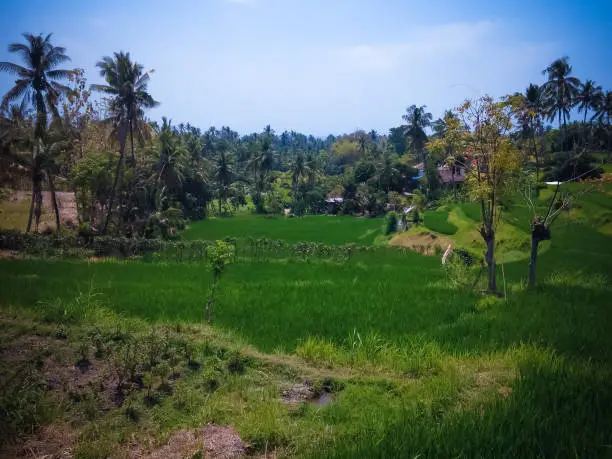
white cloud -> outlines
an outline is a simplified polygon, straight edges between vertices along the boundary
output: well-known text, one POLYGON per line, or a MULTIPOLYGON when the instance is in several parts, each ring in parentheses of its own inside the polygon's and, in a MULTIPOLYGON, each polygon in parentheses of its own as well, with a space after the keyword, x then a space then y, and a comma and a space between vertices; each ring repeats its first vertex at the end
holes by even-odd
POLYGON ((372 43, 356 43, 352 45, 311 46, 307 43, 290 48, 281 43, 267 48, 265 53, 252 53, 240 47, 214 50, 207 54, 205 69, 224 70, 184 73, 182 63, 201 50, 184 47, 178 53, 175 49, 163 68, 159 65, 152 85, 159 86, 163 104, 163 113, 178 119, 192 112, 205 117, 198 125, 230 125, 243 133, 258 129, 269 123, 277 130, 294 129, 321 135, 349 131, 354 128, 375 129, 384 132, 390 127, 400 123, 403 111, 410 104, 425 104, 435 117, 469 97, 485 93, 498 96, 524 89, 530 82, 541 79, 540 71, 558 52, 552 44, 526 42, 514 35, 509 27, 500 22, 481 21, 470 23, 453 23, 436 26, 415 28, 396 42, 372 43), (197 94, 172 90, 177 80, 187 87, 202 88, 197 94), (201 106, 211 107, 202 112, 201 106))

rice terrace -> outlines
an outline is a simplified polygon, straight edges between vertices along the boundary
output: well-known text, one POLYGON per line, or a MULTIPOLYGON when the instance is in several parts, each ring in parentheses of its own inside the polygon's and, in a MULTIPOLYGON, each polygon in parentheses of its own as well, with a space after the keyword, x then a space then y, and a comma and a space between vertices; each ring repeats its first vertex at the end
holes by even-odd
MULTIPOLYGON (((64 34, 18 34, 5 38, 8 52, 1 55, 0 159, 0 458, 550 458, 612 458, 612 92, 584 77, 587 72, 566 57, 541 62, 519 89, 508 83, 507 95, 462 95, 434 117, 425 105, 410 105, 385 132, 356 130, 347 134, 318 136, 274 129, 253 112, 246 119, 266 126, 253 134, 169 120, 155 82, 164 78, 164 61, 139 64, 139 55, 110 49, 86 62, 72 37, 62 48, 64 34)), ((249 8, 257 18, 263 2, 232 2, 214 7, 249 8)))

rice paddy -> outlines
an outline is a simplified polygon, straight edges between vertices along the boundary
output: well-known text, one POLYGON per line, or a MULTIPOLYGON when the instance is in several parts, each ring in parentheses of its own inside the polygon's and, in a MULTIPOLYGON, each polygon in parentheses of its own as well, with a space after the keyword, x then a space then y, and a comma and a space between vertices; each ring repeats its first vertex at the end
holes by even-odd
MULTIPOLYGON (((501 297, 484 296, 467 285, 453 283, 453 273, 442 267, 440 258, 378 246, 342 261, 315 258, 304 261, 278 256, 265 259, 238 257, 221 276, 214 305, 214 325, 206 332, 232 343, 252 358, 276 364, 247 369, 242 379, 229 378, 206 400, 197 395, 195 376, 177 385, 177 393, 195 402, 182 409, 169 399, 152 409, 141 407, 144 421, 119 427, 120 432, 142 432, 146 425, 161 429, 211 422, 229 422, 261 454, 273 447, 279 456, 329 457, 607 457, 612 439, 612 391, 609 382, 612 372, 612 314, 609 275, 612 270, 612 243, 604 227, 612 201, 609 191, 590 194, 553 228, 553 240, 538 257, 538 288, 526 289, 527 262, 524 241, 529 239, 528 210, 517 202, 503 216, 502 253, 511 254, 499 269, 501 297), (305 405, 295 412, 277 401, 289 370, 292 380, 305 378, 307 373, 334 381, 333 402, 323 407, 305 405)), ((64 311, 78 296, 94 292, 98 301, 121 321, 138 321, 141 327, 202 327, 212 276, 204 262, 121 260, 2 259, 0 301, 5 315, 23 311, 38 318, 49 306, 64 311)), ((184 238, 262 237, 298 241, 309 240, 334 244, 353 242, 380 245, 381 220, 331 216, 281 220, 244 215, 193 224, 184 238)), ((479 241, 473 242, 475 208, 463 205, 425 216, 425 226, 479 250, 479 241)), ((81 452, 103 443, 112 451, 111 427, 82 438, 81 452)), ((478 265, 466 276, 477 276, 478 265)))

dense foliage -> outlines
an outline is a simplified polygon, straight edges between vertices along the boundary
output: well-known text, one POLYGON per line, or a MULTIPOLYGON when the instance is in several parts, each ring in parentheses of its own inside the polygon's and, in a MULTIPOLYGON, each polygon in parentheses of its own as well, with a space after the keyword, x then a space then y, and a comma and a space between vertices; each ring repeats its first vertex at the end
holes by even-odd
MULTIPOLYGON (((146 120, 146 110, 159 104, 147 90, 152 74, 125 52, 103 58, 96 64, 105 83, 88 86, 83 70, 58 70, 56 66, 69 60, 64 48, 52 45, 51 36, 25 34, 26 44, 12 43, 8 49, 22 59, 24 66, 8 62, 0 62, 0 70, 20 76, 15 85, 3 98, 0 113, 0 137, 3 186, 31 188, 32 196, 27 229, 39 229, 43 190, 51 192, 58 231, 61 223, 55 193, 57 186, 76 192, 79 227, 89 233, 148 237, 172 237, 187 220, 202 219, 212 215, 227 216, 247 208, 259 213, 304 215, 328 212, 376 216, 414 203, 409 193, 418 188, 422 193, 416 211, 436 202, 451 189, 456 197, 460 183, 442 181, 438 168, 444 166, 454 173, 460 168, 473 169, 475 159, 469 134, 479 130, 464 116, 474 104, 461 107, 434 121, 425 106, 410 105, 402 117, 404 124, 390 129, 388 135, 362 131, 322 139, 293 131, 277 133, 268 125, 260 132, 242 136, 228 127, 201 129, 188 123, 175 124, 163 117, 161 124, 146 120), (103 97, 97 101, 92 96, 92 90, 103 97)), ((568 58, 558 59, 544 70, 547 79, 542 85, 530 84, 524 94, 516 93, 490 105, 502 109, 508 118, 499 142, 520 152, 522 166, 536 170, 537 179, 556 180, 596 176, 601 173, 591 152, 612 151, 610 91, 606 93, 594 81, 574 78, 568 58), (582 120, 569 123, 574 106, 582 114, 582 120), (557 128, 545 125, 546 120, 558 122, 557 128)))

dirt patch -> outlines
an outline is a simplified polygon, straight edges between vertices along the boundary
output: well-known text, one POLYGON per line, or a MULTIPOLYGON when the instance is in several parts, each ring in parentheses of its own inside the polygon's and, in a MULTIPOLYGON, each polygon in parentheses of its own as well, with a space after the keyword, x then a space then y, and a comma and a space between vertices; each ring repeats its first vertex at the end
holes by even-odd
POLYGON ((282 401, 288 405, 292 406, 296 406, 300 404, 305 401, 309 401, 315 398, 316 394, 311 381, 305 381, 305 382, 296 384, 289 388, 281 392, 281 397, 282 401))
POLYGON ((301 383, 296 384, 281 392, 281 401, 292 408, 294 408, 300 405, 304 402, 310 403, 319 407, 323 407, 328 405, 333 402, 333 394, 327 390, 317 391, 310 380, 307 380, 301 383))
POLYGON ((200 452, 203 458, 218 459, 227 459, 243 457, 246 455, 246 446, 236 431, 230 426, 224 426, 209 424, 203 428, 197 429, 183 429, 173 433, 165 445, 149 454, 137 455, 133 455, 134 458, 139 457, 146 459, 168 459, 175 458, 180 459, 193 457, 196 453, 200 452))
POLYGON ((8 446, 0 452, 0 458, 14 458, 18 457, 37 458, 50 458, 57 459, 72 458, 72 447, 76 440, 76 432, 67 423, 57 422, 38 429, 35 435, 24 439, 23 442, 8 446))
POLYGON ((11 342, 0 350, 0 362, 20 363, 32 360, 39 356, 48 355, 48 354, 55 343, 53 339, 47 336, 31 335, 21 336, 11 342))
POLYGON ((427 255, 435 255, 436 251, 436 247, 443 251, 451 244, 452 246, 452 240, 448 238, 439 236, 430 232, 424 232, 417 234, 408 234, 404 233, 396 235, 390 242, 390 244, 396 246, 406 247, 417 252, 427 255))
POLYGON ((92 359, 82 362, 78 366, 76 355, 72 352, 66 352, 60 362, 54 355, 44 361, 43 374, 47 383, 47 389, 61 397, 67 393, 73 401, 77 403, 91 397, 96 400, 102 410, 110 409, 118 405, 122 401, 117 399, 117 380, 112 370, 110 363, 104 360, 92 359))

